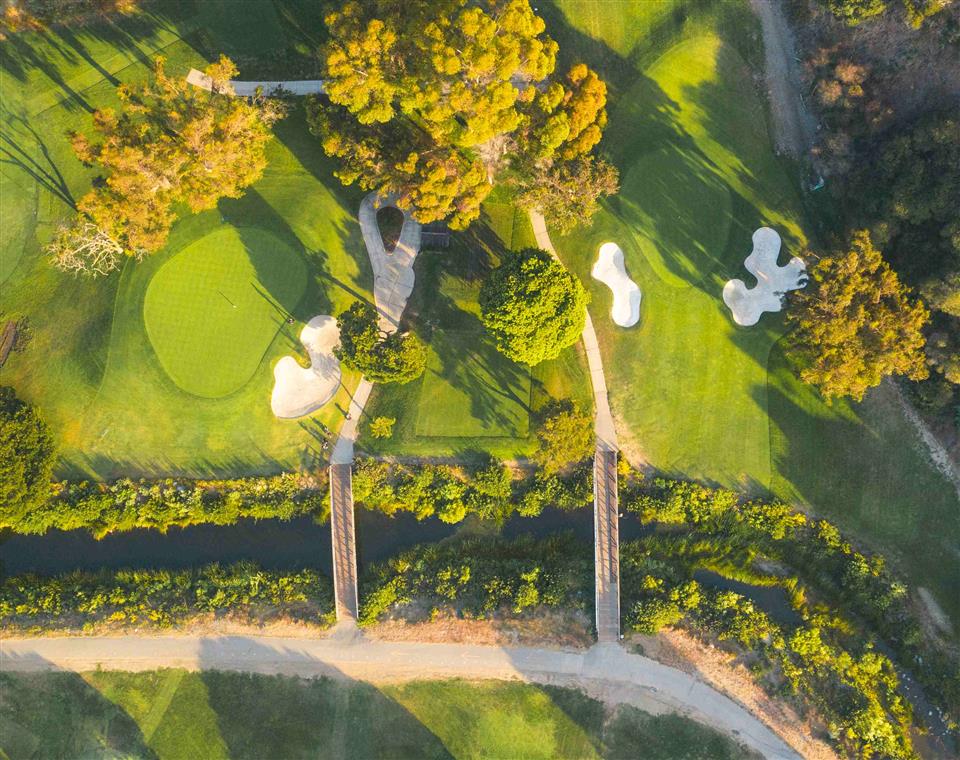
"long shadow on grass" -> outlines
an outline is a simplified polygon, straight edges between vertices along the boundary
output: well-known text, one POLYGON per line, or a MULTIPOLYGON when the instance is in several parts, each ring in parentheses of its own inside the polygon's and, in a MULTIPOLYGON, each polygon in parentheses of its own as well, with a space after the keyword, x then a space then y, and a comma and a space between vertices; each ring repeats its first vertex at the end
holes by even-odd
POLYGON ((391 757, 400 758, 452 758, 451 754, 439 739, 405 708, 370 684, 350 678, 335 666, 304 654, 290 670, 321 676, 309 680, 286 676, 269 676, 212 670, 224 661, 224 652, 232 649, 231 666, 249 658, 251 670, 259 659, 276 658, 275 650, 247 638, 241 641, 227 638, 212 642, 203 642, 200 653, 201 667, 205 668, 199 676, 205 687, 209 707, 215 715, 223 739, 232 758, 258 760, 269 757, 355 758, 391 757))
POLYGON ((19 658, 6 652, 4 656, 6 670, 14 671, 21 667, 48 672, 0 673, 0 726, 0 742, 5 757, 134 757, 153 760, 158 756, 149 746, 140 728, 127 712, 99 692, 76 673, 55 672, 57 667, 39 657, 19 658))

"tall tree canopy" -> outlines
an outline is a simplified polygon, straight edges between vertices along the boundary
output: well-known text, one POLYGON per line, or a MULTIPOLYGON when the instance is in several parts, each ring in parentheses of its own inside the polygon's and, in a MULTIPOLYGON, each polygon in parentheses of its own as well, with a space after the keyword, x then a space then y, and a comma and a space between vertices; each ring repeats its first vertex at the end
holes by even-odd
POLYGON ((283 106, 277 100, 257 99, 252 102, 231 96, 228 82, 238 71, 232 62, 224 56, 204 72, 213 80, 213 92, 191 86, 180 76, 168 77, 161 57, 156 58, 153 79, 137 87, 122 85, 118 88, 121 110, 106 109, 94 112, 94 139, 74 132, 71 136, 75 153, 85 163, 99 166, 103 172, 91 191, 78 202, 78 211, 131 255, 142 255, 162 248, 176 216, 175 205, 184 203, 194 212, 214 208, 221 197, 240 197, 244 189, 259 179, 266 164, 265 147, 271 135, 270 126, 283 115, 283 106))
POLYGON ((556 357, 566 348, 577 341, 585 324, 588 296, 580 281, 547 252, 536 249, 508 253, 503 261, 485 280, 480 293, 481 321, 494 337, 499 350, 514 361, 532 366, 556 357))
POLYGON ((563 77, 554 77, 558 47, 526 0, 353 0, 325 17, 330 39, 322 48, 326 94, 312 100, 309 110, 310 127, 321 137, 325 152, 339 160, 338 177, 346 184, 357 182, 365 189, 392 194, 423 223, 448 218, 453 228, 464 228, 475 218, 496 174, 508 170, 522 187, 534 182, 534 170, 543 171, 556 162, 571 161, 590 152, 599 143, 606 120, 606 85, 584 64, 575 65, 563 77))
POLYGON ((12 388, 0 385, 0 526, 14 526, 25 515, 45 502, 49 498, 52 472, 56 457, 55 447, 49 429, 35 409, 17 398, 12 388))
POLYGON ((791 352, 799 360, 801 379, 819 388, 827 398, 847 396, 860 400, 868 389, 877 385, 886 375, 901 374, 915 380, 924 379, 928 374, 923 352, 924 342, 923 329, 930 315, 922 304, 909 298, 909 291, 885 262, 865 230, 854 234, 849 250, 820 260, 811 272, 813 285, 808 291, 796 291, 792 295, 798 306, 787 317, 796 327, 790 335, 791 352))
POLYGON ((340 334, 340 344, 335 350, 335 355, 348 366, 361 372, 371 381, 385 383, 405 383, 417 378, 424 372, 426 361, 426 347, 414 334, 395 332, 385 334, 378 328, 378 313, 374 307, 358 300, 338 316, 337 321, 340 334))

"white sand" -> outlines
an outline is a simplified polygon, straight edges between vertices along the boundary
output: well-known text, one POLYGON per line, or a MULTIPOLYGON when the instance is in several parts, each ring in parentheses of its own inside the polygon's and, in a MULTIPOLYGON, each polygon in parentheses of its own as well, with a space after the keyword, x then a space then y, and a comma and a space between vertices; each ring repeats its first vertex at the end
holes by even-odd
POLYGON ((339 333, 335 318, 327 315, 317 315, 301 330, 300 339, 311 358, 311 366, 305 369, 291 356, 283 356, 274 368, 275 383, 270 404, 275 415, 280 418, 297 418, 308 414, 320 408, 334 396, 340 384, 341 373, 339 360, 333 355, 333 348, 339 343, 339 333))
POLYGON ((628 275, 625 269, 624 256, 620 247, 616 243, 608 242, 600 246, 597 260, 591 271, 592 277, 606 284, 612 292, 614 298, 610 316, 616 324, 623 327, 631 327, 639 321, 639 309, 642 295, 638 286, 628 275))
POLYGON ((380 316, 379 323, 380 329, 385 332, 394 332, 398 327, 407 301, 414 287, 415 281, 414 263, 421 246, 421 225, 413 219, 409 212, 396 207, 393 197, 381 198, 372 192, 362 200, 358 216, 362 233, 374 273, 374 300, 380 316), (392 252, 387 252, 376 220, 377 210, 386 207, 398 208, 405 216, 396 245, 392 252))
POLYGON ((753 235, 753 250, 744 263, 745 268, 756 277, 758 285, 749 290, 741 279, 728 280, 723 289, 723 300, 731 310, 735 322, 743 327, 757 324, 763 312, 780 312, 783 307, 783 296, 788 291, 804 288, 808 280, 802 258, 794 257, 783 267, 777 265, 781 244, 780 235, 771 228, 763 227, 756 230, 753 235))

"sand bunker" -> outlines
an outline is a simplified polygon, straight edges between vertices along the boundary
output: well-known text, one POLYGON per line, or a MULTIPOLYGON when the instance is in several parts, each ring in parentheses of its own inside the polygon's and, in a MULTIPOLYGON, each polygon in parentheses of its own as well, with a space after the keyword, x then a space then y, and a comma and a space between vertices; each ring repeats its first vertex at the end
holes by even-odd
POLYGON ((341 373, 339 361, 333 354, 333 348, 339 343, 339 333, 335 318, 327 315, 317 315, 301 330, 300 339, 311 358, 311 366, 305 369, 291 356, 283 356, 274 368, 275 383, 270 404, 275 415, 280 418, 297 418, 317 410, 332 398, 340 385, 341 373))
POLYGON ((614 298, 610 316, 616 324, 623 327, 631 327, 639 321, 639 309, 642 295, 639 288, 626 272, 623 253, 619 245, 608 241, 600 246, 597 260, 591 271, 592 277, 606 284, 612 292, 614 298))
POLYGON ((728 280, 723 289, 723 300, 731 310, 735 322, 743 327, 757 324, 763 312, 780 312, 783 307, 783 296, 788 291, 805 287, 807 280, 804 261, 795 256, 783 267, 778 266, 777 262, 781 245, 780 235, 771 228, 763 227, 756 230, 753 235, 753 250, 744 263, 745 268, 756 277, 758 285, 749 290, 742 280, 736 279, 728 280))

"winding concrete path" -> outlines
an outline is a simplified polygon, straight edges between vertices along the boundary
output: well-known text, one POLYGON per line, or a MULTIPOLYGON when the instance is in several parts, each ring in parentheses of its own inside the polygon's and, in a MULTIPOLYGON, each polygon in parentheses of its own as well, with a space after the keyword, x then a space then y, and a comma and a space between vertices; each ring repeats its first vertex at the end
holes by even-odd
POLYGON ((543 649, 368 641, 361 637, 314 639, 262 637, 160 637, 126 636, 29 639, 6 639, 0 643, 0 670, 28 672, 52 670, 89 671, 98 668, 133 671, 170 667, 338 677, 378 682, 428 678, 517 679, 529 682, 583 687, 590 693, 606 696, 610 701, 631 703, 654 712, 679 712, 722 731, 769 758, 793 760, 799 756, 771 730, 741 706, 694 677, 641 656, 629 654, 616 645, 598 645, 585 652, 566 652, 543 649))
MULTIPOLYGON (((332 453, 329 473, 330 477, 331 528, 333 555, 333 570, 337 620, 346 623, 355 622, 359 614, 356 544, 352 490, 352 467, 359 423, 373 387, 373 382, 363 378, 351 398, 347 415, 332 453)), ((393 251, 386 251, 376 218, 378 208, 394 204, 390 197, 382 201, 372 192, 362 200, 358 214, 361 231, 374 274, 374 298, 379 317, 379 328, 389 334, 397 329, 415 281, 413 266, 421 245, 421 226, 406 211, 398 241, 393 251)))
MULTIPOLYGON (((324 80, 249 81, 231 80, 230 84, 234 95, 241 97, 250 97, 260 93, 266 96, 274 96, 280 94, 287 94, 297 96, 303 96, 313 94, 320 94, 324 92, 324 80)), ((208 91, 212 90, 212 80, 202 72, 192 68, 185 79, 189 84, 208 91)))
MULTIPOLYGON (((596 448, 594 460, 595 579, 595 607, 598 642, 619 642, 621 630, 619 586, 619 512, 617 460, 618 444, 612 414, 610 410, 606 382, 598 340, 588 311, 581 338, 586 352, 594 397, 595 414, 594 421, 596 448)), ((540 213, 530 212, 530 219, 537 244, 560 261, 550 238, 544 218, 540 213)))

